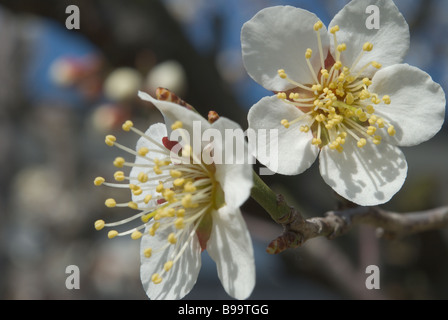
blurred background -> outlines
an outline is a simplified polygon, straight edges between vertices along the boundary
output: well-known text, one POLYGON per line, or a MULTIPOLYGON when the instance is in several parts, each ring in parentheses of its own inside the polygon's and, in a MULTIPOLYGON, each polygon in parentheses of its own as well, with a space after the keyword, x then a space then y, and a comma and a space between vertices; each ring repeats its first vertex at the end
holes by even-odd
MULTIPOLYGON (((162 119, 159 112, 136 98, 137 89, 153 93, 156 87, 166 87, 193 105, 205 116, 210 109, 247 127, 246 115, 250 106, 269 93, 247 76, 241 62, 240 33, 242 24, 264 7, 281 4, 298 6, 314 12, 327 24, 346 2, 330 0, 297 1, 265 0, 68 0, 0 0, 0 299, 147 299, 139 278, 139 243, 126 238, 108 240, 106 231, 94 231, 93 224, 97 219, 113 220, 113 213, 104 206, 104 200, 111 196, 110 189, 94 187, 92 180, 99 175, 110 179, 114 171, 112 161, 121 152, 104 144, 104 134, 113 134, 126 145, 133 146, 138 138, 119 129, 124 120, 131 119, 141 130, 162 119), (66 290, 66 268, 77 264, 80 272, 80 290, 66 290), (77 5, 80 11, 80 29, 68 30, 65 25, 68 5, 77 5)), ((377 238, 372 227, 358 227, 336 240, 313 239, 300 248, 272 256, 264 251, 270 241, 282 231, 254 201, 249 200, 242 209, 254 241, 257 275, 257 283, 251 299, 448 299, 448 230, 439 230, 390 241, 377 238), (381 290, 365 289, 366 267, 373 264, 381 269, 381 290)), ((426 209, 448 204, 448 139, 446 125, 434 139, 417 147, 403 149, 408 160, 409 174, 404 187, 384 208, 402 212, 426 209)), ((397 0, 396 4, 410 25, 411 47, 405 62, 423 69, 448 92, 448 2, 441 0, 397 0)), ((296 177, 272 176, 263 178, 308 216, 319 216, 338 205, 330 188, 321 180, 316 163, 311 169, 296 177)), ((217 277, 214 263, 205 254, 197 285, 185 299, 228 299, 217 277)))

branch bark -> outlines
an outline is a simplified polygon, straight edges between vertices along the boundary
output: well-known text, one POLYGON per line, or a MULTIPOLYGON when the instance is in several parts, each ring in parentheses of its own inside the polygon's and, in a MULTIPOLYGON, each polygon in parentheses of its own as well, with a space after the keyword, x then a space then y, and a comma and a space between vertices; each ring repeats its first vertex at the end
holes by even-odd
MULTIPOLYGON (((295 248, 300 246, 310 239, 322 236, 332 239, 344 234, 355 226, 363 224, 372 226, 377 228, 381 236, 390 239, 431 230, 434 230, 448 227, 448 206, 444 206, 427 210, 407 213, 400 213, 384 210, 378 207, 358 207, 335 211, 329 211, 322 217, 316 217, 305 219, 300 212, 291 207, 288 213, 284 216, 273 220, 283 225, 284 229, 283 233, 269 244, 266 252, 274 254, 279 253, 289 248, 295 248)), ((279 207, 285 207, 286 203, 282 197, 278 197, 279 207)))

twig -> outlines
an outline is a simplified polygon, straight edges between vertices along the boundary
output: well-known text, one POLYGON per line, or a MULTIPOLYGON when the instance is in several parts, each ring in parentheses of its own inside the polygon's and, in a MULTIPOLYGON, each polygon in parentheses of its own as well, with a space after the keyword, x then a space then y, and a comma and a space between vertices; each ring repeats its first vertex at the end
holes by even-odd
POLYGON ((384 210, 378 207, 356 207, 327 212, 323 217, 316 217, 305 219, 299 211, 287 204, 283 196, 275 194, 262 180, 258 175, 254 173, 254 186, 251 195, 270 215, 273 220, 282 225, 284 229, 282 234, 271 242, 266 249, 268 253, 276 254, 290 248, 295 248, 300 246, 310 239, 322 236, 332 239, 344 234, 354 226, 363 224, 376 227, 380 235, 386 238, 394 238, 421 232, 448 227, 448 206, 440 207, 423 211, 404 213, 397 213, 384 210))
POLYGON ((326 236, 329 240, 344 234, 354 226, 363 224, 372 226, 378 228, 379 234, 384 237, 390 239, 404 236, 416 233, 448 227, 448 206, 431 209, 422 211, 405 213, 397 213, 384 210, 378 207, 357 207, 343 210, 327 212, 324 217, 315 217, 306 219, 296 210, 292 207, 288 216, 281 219, 284 229, 283 234, 271 242, 266 250, 270 253, 278 253, 283 251, 288 248, 294 248, 302 245, 308 240, 317 237, 326 236))

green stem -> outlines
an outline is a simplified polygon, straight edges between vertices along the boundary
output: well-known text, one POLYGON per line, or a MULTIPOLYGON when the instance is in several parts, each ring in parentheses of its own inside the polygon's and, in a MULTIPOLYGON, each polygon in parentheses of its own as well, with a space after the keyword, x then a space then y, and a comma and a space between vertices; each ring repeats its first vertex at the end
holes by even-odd
POLYGON ((291 213, 291 209, 282 198, 281 200, 278 195, 268 186, 264 182, 254 171, 253 176, 254 183, 253 187, 251 191, 251 197, 261 205, 269 214, 274 221, 278 223, 282 223, 286 219, 288 219, 291 213))

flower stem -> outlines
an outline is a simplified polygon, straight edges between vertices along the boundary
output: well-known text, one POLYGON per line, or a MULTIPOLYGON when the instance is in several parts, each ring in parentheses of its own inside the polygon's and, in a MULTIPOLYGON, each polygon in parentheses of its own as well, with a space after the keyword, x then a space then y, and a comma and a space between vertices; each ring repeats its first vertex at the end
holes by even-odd
POLYGON ((254 184, 251 191, 251 197, 265 209, 269 214, 274 221, 278 223, 282 223, 290 216, 292 208, 287 205, 288 204, 268 186, 265 183, 254 171, 253 176, 254 184))

